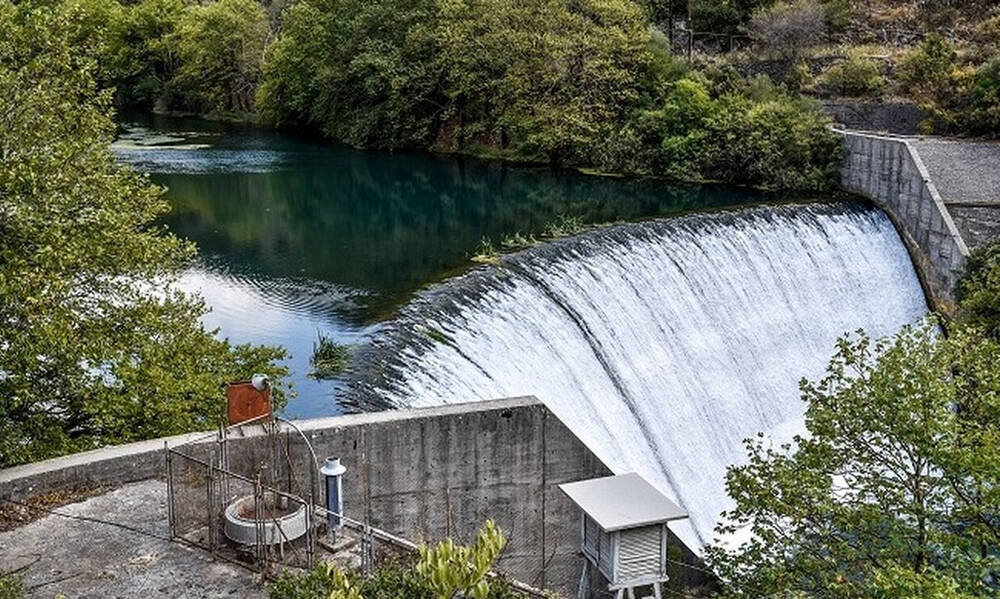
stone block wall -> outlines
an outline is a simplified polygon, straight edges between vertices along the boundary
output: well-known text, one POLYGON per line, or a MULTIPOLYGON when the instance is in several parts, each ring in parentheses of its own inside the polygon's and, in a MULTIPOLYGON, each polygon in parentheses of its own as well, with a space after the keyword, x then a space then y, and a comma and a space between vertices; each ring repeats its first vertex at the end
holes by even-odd
POLYGON ((936 308, 948 311, 952 310, 954 284, 961 275, 969 251, 943 201, 919 156, 905 139, 841 131, 847 151, 841 173, 841 185, 845 190, 867 197, 887 213, 896 225, 911 254, 930 301, 936 308))

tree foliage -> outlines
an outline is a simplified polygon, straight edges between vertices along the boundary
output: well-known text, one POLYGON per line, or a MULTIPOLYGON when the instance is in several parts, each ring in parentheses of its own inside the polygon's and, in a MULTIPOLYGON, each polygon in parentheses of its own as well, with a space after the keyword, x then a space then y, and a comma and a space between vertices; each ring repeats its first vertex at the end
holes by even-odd
POLYGON ((802 383, 808 433, 791 444, 774 448, 762 437, 748 443, 749 463, 729 469, 726 488, 737 504, 717 530, 723 535, 742 534, 743 540, 736 546, 713 546, 707 554, 734 596, 841 597, 995 597, 1000 583, 1000 465, 1000 356, 1000 344, 970 329, 957 330, 946 341, 929 323, 904 330, 895 338, 874 342, 862 333, 841 340, 825 379, 802 383))
POLYGON ((183 105, 202 111, 249 112, 254 111, 254 99, 262 68, 263 57, 270 35, 268 16, 259 0, 217 0, 206 4, 188 7, 180 16, 176 33, 176 51, 180 64, 171 83, 171 89, 184 99, 183 105))
POLYGON ((995 241, 974 250, 967 261, 965 273, 956 286, 956 298, 960 304, 959 320, 978 328, 995 338, 1000 340, 1000 241, 995 241))
POLYGON ((572 4, 555 0, 474 0, 470 2, 415 1, 370 3, 359 0, 302 0, 285 11, 283 32, 270 60, 260 99, 270 115, 280 121, 317 123, 329 136, 352 145, 386 147, 435 147, 454 151, 480 145, 511 149, 525 157, 561 159, 581 157, 607 126, 618 119, 639 100, 636 83, 649 61, 646 13, 630 0, 586 0, 572 4))
POLYGON ((221 411, 220 383, 264 371, 278 380, 284 371, 273 363, 283 352, 272 348, 230 345, 202 327, 198 319, 205 311, 204 303, 177 291, 173 284, 179 269, 193 257, 193 247, 164 231, 154 221, 168 209, 161 190, 133 171, 116 163, 109 147, 114 132, 110 92, 99 90, 93 79, 99 68, 92 55, 74 44, 75 14, 63 6, 33 1, 0 4, 0 318, 4 333, 0 345, 0 467, 104 445, 213 427, 221 411))
POLYGON ((749 183, 772 189, 826 189, 834 178, 842 151, 840 141, 829 129, 829 120, 814 102, 793 96, 774 85, 765 77, 745 81, 741 79, 713 83, 697 75, 681 79, 666 86, 667 92, 660 105, 637 111, 626 127, 611 137, 607 145, 611 150, 600 157, 605 170, 646 173, 684 179, 700 179, 749 183))

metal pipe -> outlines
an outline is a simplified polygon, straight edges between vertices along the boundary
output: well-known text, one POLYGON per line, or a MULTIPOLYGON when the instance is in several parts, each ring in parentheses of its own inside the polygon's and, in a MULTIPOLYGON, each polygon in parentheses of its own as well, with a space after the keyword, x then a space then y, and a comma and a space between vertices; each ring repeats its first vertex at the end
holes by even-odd
POLYGON ((346 471, 339 458, 327 457, 320 472, 326 477, 326 503, 328 512, 328 532, 334 532, 343 528, 343 499, 342 476, 346 471))

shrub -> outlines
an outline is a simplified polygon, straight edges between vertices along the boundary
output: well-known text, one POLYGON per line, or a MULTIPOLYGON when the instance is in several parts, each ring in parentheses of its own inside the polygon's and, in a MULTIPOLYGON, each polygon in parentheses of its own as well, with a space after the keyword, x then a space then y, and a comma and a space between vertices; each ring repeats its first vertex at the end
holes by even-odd
POLYGON ((972 252, 966 264, 966 271, 956 286, 956 298, 959 303, 959 319, 980 328, 995 338, 1000 339, 1000 241, 996 241, 972 252))
POLYGON ((957 53, 952 43, 938 34, 931 34, 916 47, 905 54, 898 63, 896 73, 902 87, 920 99, 925 99, 939 96, 950 88, 950 76, 956 65, 957 53))
POLYGON ((362 578, 353 573, 347 573, 332 564, 322 563, 307 572, 296 573, 284 572, 269 588, 269 599, 451 599, 456 596, 470 599, 510 599, 519 596, 506 579, 489 575, 506 542, 503 533, 491 519, 479 531, 475 544, 468 546, 457 545, 450 538, 433 547, 422 546, 416 563, 399 562, 386 564, 380 567, 370 576, 362 578))
POLYGON ((962 115, 963 127, 967 131, 980 134, 995 135, 1000 134, 1000 56, 987 62, 976 70, 969 93, 969 107, 967 113, 962 115))
POLYGON ((885 88, 885 80, 882 75, 878 64, 873 61, 858 57, 849 57, 848 59, 829 68, 821 77, 821 83, 835 93, 844 96, 856 97, 865 96, 876 96, 885 88))
POLYGON ((487 520, 479 532, 475 544, 471 546, 456 545, 451 539, 446 539, 433 548, 425 546, 420 548, 420 558, 414 569, 424 580, 438 599, 450 599, 456 596, 478 599, 487 599, 490 595, 491 584, 487 576, 506 544, 506 540, 502 531, 492 520, 487 520))
POLYGON ((23 582, 19 575, 10 573, 0 574, 0 599, 22 599, 25 595, 25 591, 23 582))
POLYGON ((748 25, 748 29, 752 38, 759 44, 787 57, 796 56, 803 49, 814 45, 825 38, 827 27, 823 6, 816 0, 779 0, 773 4, 755 11, 748 25))
POLYGON ((815 101, 784 96, 758 101, 747 95, 730 94, 719 99, 719 106, 707 123, 707 146, 704 159, 704 172, 711 178, 729 182, 747 181, 765 188, 778 190, 799 189, 821 190, 829 188, 837 172, 842 152, 840 138, 828 128, 830 121, 815 101))

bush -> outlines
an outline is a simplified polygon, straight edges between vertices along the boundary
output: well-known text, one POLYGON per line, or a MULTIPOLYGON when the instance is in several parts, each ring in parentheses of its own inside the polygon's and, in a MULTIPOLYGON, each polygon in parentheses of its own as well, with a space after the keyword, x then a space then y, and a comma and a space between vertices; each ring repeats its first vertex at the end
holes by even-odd
POLYGON ((760 45, 787 57, 794 57, 803 49, 813 46, 824 39, 827 31, 827 24, 823 6, 816 0, 779 0, 773 4, 755 11, 748 25, 750 36, 760 45))
POLYGON ((990 244, 973 251, 966 264, 966 271, 956 286, 956 298, 959 303, 959 320, 976 326, 995 338, 1000 339, 1000 240, 990 244))
POLYGON ((900 60, 896 70, 897 77, 902 87, 920 100, 932 100, 948 92, 951 87, 951 73, 956 68, 957 54, 952 42, 937 34, 931 34, 916 47, 905 54, 900 60))
POLYGON ((820 82, 836 94, 849 97, 878 96, 885 87, 885 81, 878 64, 873 61, 858 57, 851 57, 846 60, 829 68, 820 78, 820 82))
POLYGON ((829 188, 837 173, 843 150, 839 137, 829 129, 830 120, 815 101, 781 96, 760 101, 746 95, 731 94, 719 99, 719 107, 707 124, 709 142, 704 160, 706 174, 711 178, 728 182, 748 181, 762 187, 777 190, 803 189, 820 190, 829 188))
POLYGON ((969 132, 994 136, 1000 133, 1000 57, 994 58, 978 68, 975 73, 969 92, 969 107, 967 113, 961 117, 964 130, 969 132))
POLYGON ((0 599, 22 599, 25 595, 25 591, 23 582, 19 575, 10 573, 2 573, 0 576, 0 599))
POLYGON ((370 576, 362 578, 352 573, 347 573, 332 564, 321 563, 308 572, 296 573, 285 572, 269 588, 270 599, 451 599, 458 596, 473 599, 508 599, 519 596, 505 578, 488 576, 506 542, 504 535, 491 519, 487 521, 479 532, 475 543, 470 546, 461 546, 448 539, 433 547, 422 547, 416 563, 400 562, 383 565, 370 576))

